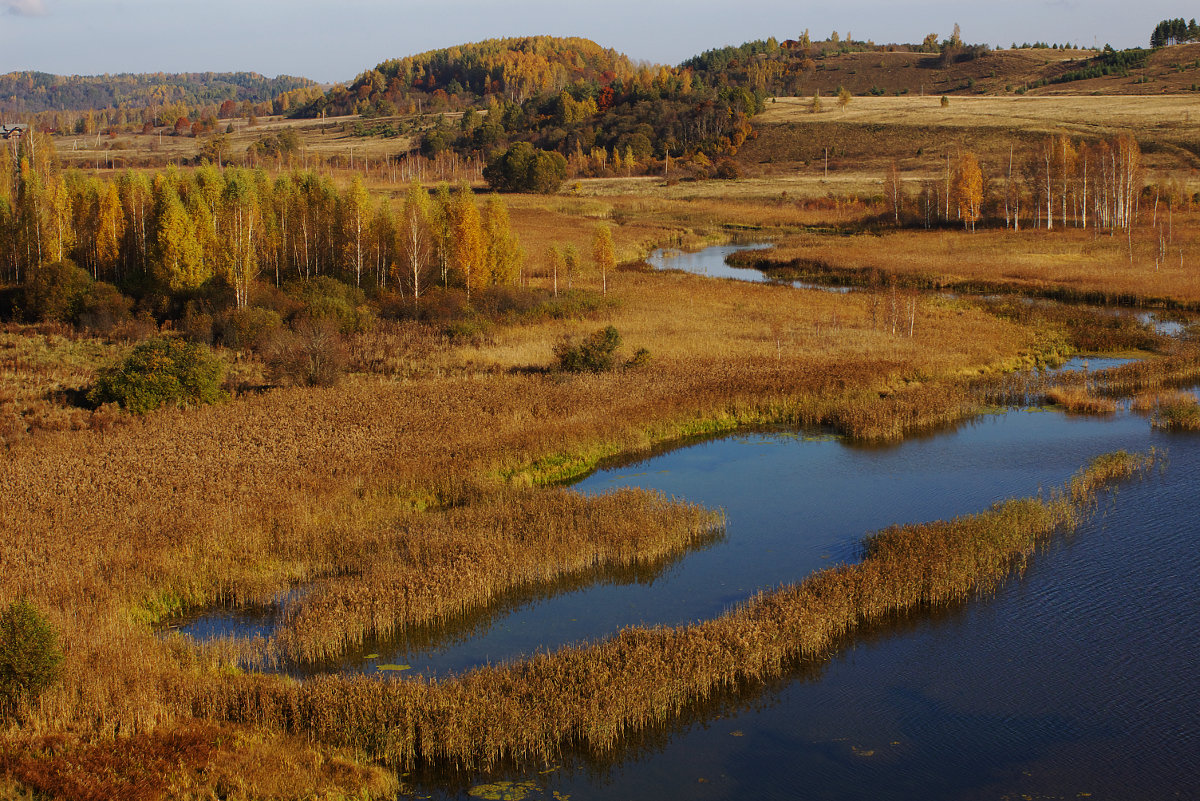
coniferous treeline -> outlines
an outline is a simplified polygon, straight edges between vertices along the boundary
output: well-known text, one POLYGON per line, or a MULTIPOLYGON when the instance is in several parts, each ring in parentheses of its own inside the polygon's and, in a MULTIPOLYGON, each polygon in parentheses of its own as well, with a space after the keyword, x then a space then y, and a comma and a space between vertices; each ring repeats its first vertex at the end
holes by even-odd
POLYGON ((46 111, 78 111, 123 108, 134 109, 176 104, 192 107, 221 104, 225 101, 258 103, 271 102, 280 96, 300 89, 316 87, 316 83, 305 78, 282 75, 272 78, 250 72, 222 73, 161 73, 84 76, 65 76, 33 71, 0 74, 0 110, 13 114, 22 115, 46 111))
POLYGON ((255 284, 331 277, 360 288, 394 292, 418 302, 430 286, 457 286, 470 292, 518 280, 523 254, 509 226, 507 208, 497 196, 490 197, 481 209, 468 186, 453 192, 444 183, 432 194, 415 182, 400 205, 371 197, 358 175, 345 188, 316 173, 297 171, 272 177, 262 170, 204 165, 193 171, 168 170, 151 175, 128 170, 110 181, 75 171, 58 170, 49 138, 34 134, 0 153, 0 281, 31 286, 54 271, 53 282, 64 280, 63 264, 77 265, 94 281, 110 283, 134 294, 184 298, 206 293, 226 293, 238 309, 246 307, 255 284))
POLYGON ((1150 47, 1157 48, 1177 44, 1200 41, 1200 27, 1195 18, 1185 21, 1182 17, 1159 22, 1152 33, 1150 39, 1150 47))

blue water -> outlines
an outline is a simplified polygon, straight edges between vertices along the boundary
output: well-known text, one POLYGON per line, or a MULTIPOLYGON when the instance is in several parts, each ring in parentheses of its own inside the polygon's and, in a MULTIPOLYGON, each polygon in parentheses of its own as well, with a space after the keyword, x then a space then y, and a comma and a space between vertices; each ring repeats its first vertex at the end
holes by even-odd
MULTIPOLYGON (((376 659, 351 659, 335 669, 367 672, 384 663, 411 664, 414 672, 442 674, 610 634, 624 625, 674 624, 713 617, 758 591, 798 580, 833 563, 854 560, 863 534, 894 524, 952 517, 1059 486, 1094 456, 1117 449, 1166 449, 1166 471, 1122 486, 1093 519, 1035 556, 1027 573, 988 598, 872 627, 853 636, 826 662, 804 666, 791 676, 698 706, 680 721, 632 740, 602 763, 576 756, 545 770, 475 778, 534 783, 527 798, 591 798, 813 799, 1197 798, 1200 724, 1200 436, 1154 431, 1146 418, 1123 411, 1103 419, 1039 411, 1012 411, 888 447, 860 447, 832 437, 768 432, 728 437, 661 454, 639 463, 599 471, 576 485, 580 492, 596 493, 623 486, 645 487, 726 511, 726 537, 648 576, 594 583, 572 591, 511 604, 432 646, 379 650, 376 659)), ((418 783, 417 795, 467 799, 467 788, 418 783)))
POLYGON ((711 246, 695 252, 691 252, 674 249, 657 249, 647 258, 647 262, 656 269, 673 269, 716 278, 724 278, 756 282, 774 282, 759 270, 730 267, 726 262, 727 257, 740 251, 769 249, 772 245, 768 243, 749 243, 751 244, 711 246))
MULTIPOLYGON (((805 666, 791 677, 698 707, 689 717, 641 739, 602 763, 572 760, 551 772, 501 777, 537 784, 528 798, 591 798, 816 799, 1198 798, 1200 771, 1200 436, 1154 432, 1145 418, 1126 413, 1105 420, 1032 412, 1014 412, 894 447, 875 450, 774 435, 735 437, 691 447, 631 467, 602 471, 578 485, 590 493, 621 485, 653 488, 727 509, 728 542, 683 561, 662 589, 677 596, 668 620, 719 607, 759 585, 796 579, 835 560, 852 557, 859 535, 891 523, 944 518, 1058 485, 1093 456, 1117 449, 1167 449, 1167 470, 1122 486, 1075 534, 1060 536, 995 596, 877 626, 853 636, 828 663, 805 666)), ((644 607, 633 617, 660 617, 644 607)))

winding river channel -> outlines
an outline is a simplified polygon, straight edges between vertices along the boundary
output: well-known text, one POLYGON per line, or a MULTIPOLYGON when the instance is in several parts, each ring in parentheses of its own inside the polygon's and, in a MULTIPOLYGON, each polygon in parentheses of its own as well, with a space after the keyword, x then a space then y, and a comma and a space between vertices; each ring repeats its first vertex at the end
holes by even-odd
MULTIPOLYGON (((673 625, 715 617, 742 600, 840 562, 855 561, 863 535, 892 524, 935 520, 978 512, 1005 498, 1029 496, 1058 487, 1096 455, 1120 449, 1165 451, 1165 470, 1119 488, 1075 534, 1059 536, 995 596, 874 626, 843 642, 832 658, 770 684, 713 700, 665 728, 640 736, 603 764, 581 757, 548 770, 479 777, 453 785, 431 777, 409 777, 420 796, 601 799, 996 799, 1019 798, 1169 799, 1200 798, 1200 436, 1157 431, 1146 417, 1125 410, 1106 417, 1079 417, 1041 409, 1013 409, 888 447, 862 447, 819 431, 740 434, 681 447, 639 462, 601 469, 574 485, 579 492, 600 493, 619 487, 643 487, 726 511, 725 536, 656 571, 606 574, 512 598, 486 614, 394 643, 377 643, 324 670, 376 672, 383 665, 439 676, 607 635, 629 625, 673 625)), ((183 630, 198 638, 270 632, 271 617, 212 615, 190 622, 183 630)))

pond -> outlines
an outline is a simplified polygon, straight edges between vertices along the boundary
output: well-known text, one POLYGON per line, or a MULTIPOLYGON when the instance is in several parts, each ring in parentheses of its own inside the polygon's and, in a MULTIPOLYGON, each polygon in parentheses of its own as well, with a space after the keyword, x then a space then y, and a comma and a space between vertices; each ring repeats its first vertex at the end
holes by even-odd
MULTIPOLYGON (((1057 485, 1094 455, 1116 449, 1167 448, 1167 471, 1123 487, 1072 536, 1060 536, 1034 558, 1027 574, 988 598, 875 626, 845 642, 832 659, 767 686, 705 704, 687 719, 638 739, 605 763, 578 761, 549 772, 503 779, 534 783, 528 798, 746 798, 912 799, 1077 798, 1183 798, 1193 792, 1200 731, 1200 552, 1196 545, 1200 507, 1200 437, 1154 432, 1145 419, 1126 412, 1105 420, 1023 410, 986 418, 959 429, 880 450, 767 434, 728 438, 664 454, 635 466, 601 471, 578 485, 589 493, 615 486, 647 486, 727 508, 728 541, 683 561, 669 580, 694 603, 695 614, 748 590, 753 581, 792 580, 837 558, 851 558, 859 535, 892 522, 929 519, 982 509, 993 500, 1057 485)), ((442 798, 466 795, 426 786, 442 798)))
POLYGON ((703 276, 761 283, 768 283, 791 286, 798 289, 808 289, 843 294, 852 291, 849 287, 828 286, 799 281, 787 281, 774 278, 755 268, 732 267, 727 262, 727 258, 734 253, 750 250, 761 250, 773 247, 770 242, 752 242, 748 243, 713 246, 692 252, 675 249, 657 249, 647 258, 647 262, 657 270, 679 270, 703 276))
MULTIPOLYGON (((1200 438, 1154 431, 1144 417, 1125 412, 1101 419, 1036 410, 1013 410, 889 447, 859 447, 829 436, 774 432, 727 437, 664 453, 638 463, 598 471, 576 485, 581 492, 602 492, 618 486, 646 487, 726 510, 726 537, 650 576, 606 578, 520 600, 442 637, 433 632, 419 647, 378 643, 376 659, 352 659, 326 669, 370 671, 380 664, 411 664, 414 672, 441 674, 606 635, 627 624, 673 624, 712 617, 758 591, 794 581, 835 562, 855 560, 862 535, 894 523, 930 520, 979 511, 996 501, 1058 486, 1093 456, 1117 449, 1167 448, 1167 472, 1120 488, 1115 503, 1070 537, 1060 537, 1034 559, 1029 572, 991 598, 874 627, 845 643, 832 660, 746 694, 719 699, 666 729, 638 739, 604 765, 577 760, 550 772, 487 778, 536 784, 529 797, 656 798, 681 794, 705 798, 787 797, 844 798, 991 798, 1012 796, 1125 798, 1180 797, 1176 791, 1192 786, 1200 713, 1200 552, 1195 541, 1200 510, 1200 438)), ((452 798, 469 792, 422 784, 420 794, 452 798)))
MULTIPOLYGON (((977 512, 1006 497, 1031 495, 1062 483, 1092 457, 1117 448, 1144 446, 1149 426, 1144 418, 1125 414, 1110 420, 1068 417, 1053 412, 1016 412, 988 416, 950 431, 885 447, 863 447, 828 435, 779 432, 731 436, 671 451, 630 467, 599 471, 575 485, 580 492, 595 493, 627 486, 646 488, 726 511, 727 524, 724 538, 653 573, 599 572, 586 580, 510 596, 486 612, 392 642, 372 642, 335 664, 288 668, 295 676, 328 671, 375 672, 380 665, 407 665, 412 674, 444 675, 608 635, 628 625, 676 625, 717 616, 733 604, 836 563, 856 561, 859 543, 866 533, 896 523, 919 522, 977 512)), ((177 629, 196 638, 268 635, 278 621, 266 612, 248 613, 241 629, 237 612, 202 615, 177 629)))

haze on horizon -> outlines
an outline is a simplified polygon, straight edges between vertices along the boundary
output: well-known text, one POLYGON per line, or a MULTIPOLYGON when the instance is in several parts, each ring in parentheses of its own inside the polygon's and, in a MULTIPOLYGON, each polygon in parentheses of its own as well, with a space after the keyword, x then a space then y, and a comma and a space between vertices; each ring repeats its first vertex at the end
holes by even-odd
POLYGON ((493 37, 545 34, 586 37, 642 61, 676 64, 705 50, 770 37, 795 38, 807 27, 815 40, 834 32, 880 43, 920 42, 931 31, 945 39, 957 21, 966 42, 1005 46, 1029 41, 1122 47, 1145 46, 1158 20, 1189 15, 1184 3, 1149 0, 1135 5, 1119 0, 1014 0, 1004 3, 937 0, 844 0, 838 7, 773 0, 733 3, 696 0, 651 3, 615 0, 601 7, 557 0, 443 0, 439 3, 377 0, 206 0, 0 0, 0 73, 22 70, 88 75, 125 72, 252 71, 271 76, 287 74, 324 82, 345 81, 384 60, 493 37))

